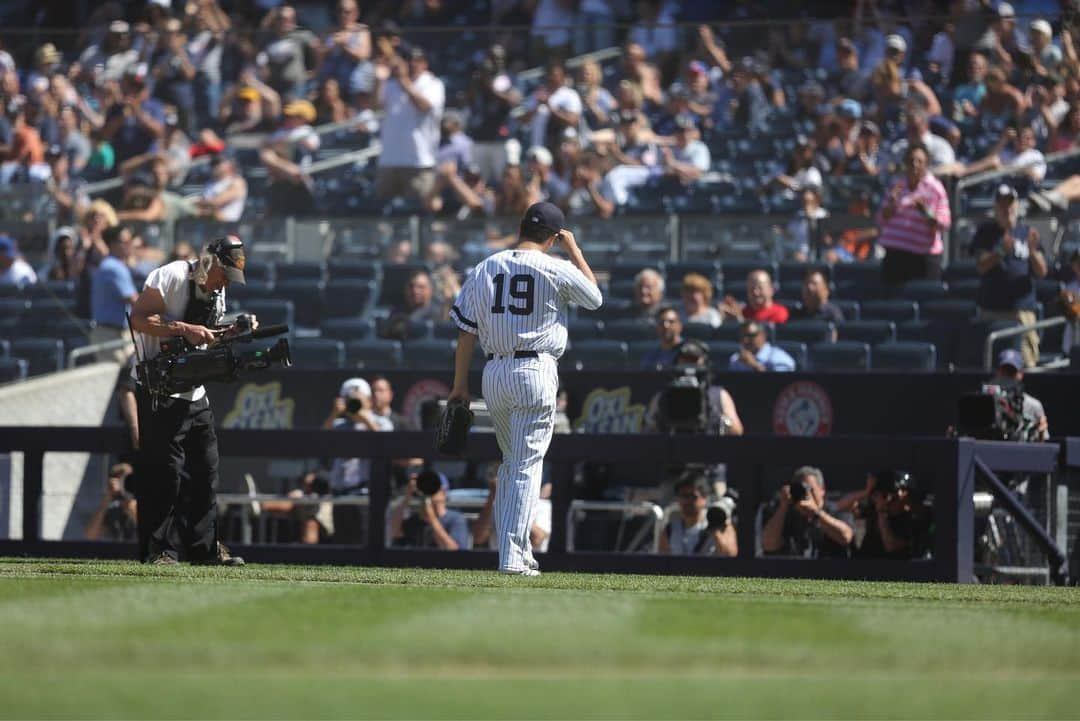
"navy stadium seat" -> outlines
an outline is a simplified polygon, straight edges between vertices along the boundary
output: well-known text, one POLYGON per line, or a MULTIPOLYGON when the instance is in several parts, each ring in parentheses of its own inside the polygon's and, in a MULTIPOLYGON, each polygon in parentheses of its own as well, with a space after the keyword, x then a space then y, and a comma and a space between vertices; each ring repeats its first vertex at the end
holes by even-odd
POLYGON ((583 318, 579 319, 572 319, 567 323, 569 339, 573 342, 601 339, 604 335, 605 326, 604 322, 589 318, 583 318))
POLYGON ((632 370, 638 369, 644 356, 650 352, 658 346, 657 340, 635 340, 628 342, 628 368, 632 370))
POLYGON ((54 338, 19 338, 13 340, 11 350, 13 356, 27 360, 29 375, 38 375, 62 370, 64 366, 64 347, 62 341, 54 338))
POLYGON ((892 321, 878 320, 866 320, 864 321, 848 321, 837 325, 838 339, 864 342, 873 345, 894 341, 896 337, 896 326, 892 321))
POLYGON ((254 281, 266 283, 272 283, 275 277, 275 267, 273 263, 269 261, 247 258, 245 262, 244 273, 246 282, 250 283, 254 281))
POLYGON ((808 347, 806 343, 795 341, 778 341, 775 345, 786 352, 792 357, 796 364, 796 370, 807 370, 808 366, 808 347))
POLYGON ((959 325, 968 323, 977 316, 977 308, 975 302, 961 299, 945 299, 941 300, 932 300, 919 303, 919 318, 923 320, 936 321, 943 321, 959 325))
POLYGON ((827 264, 803 262, 788 261, 779 263, 778 275, 778 279, 781 284, 791 283, 798 286, 802 284, 806 274, 811 270, 817 270, 822 272, 827 282, 831 282, 832 278, 831 268, 827 264))
POLYGON ((433 324, 431 334, 433 338, 442 339, 454 340, 458 338, 459 328, 453 321, 442 321, 433 324))
POLYGON ((632 305, 632 301, 628 298, 616 298, 608 297, 603 300, 602 305, 597 309, 592 311, 577 307, 576 312, 578 318, 593 318, 606 321, 624 319, 633 312, 632 305))
POLYGON ((0 358, 0 383, 7 383, 21 380, 26 378, 28 373, 28 364, 26 360, 19 358, 6 358, 0 358))
POLYGON ((328 277, 330 281, 345 280, 377 280, 381 275, 382 269, 380 263, 369 259, 347 257, 330 259, 327 266, 328 277))
POLYGON ((896 299, 892 300, 870 300, 860 303, 861 320, 888 320, 899 324, 919 320, 919 305, 914 301, 896 299))
POLYGON ((298 326, 306 328, 317 328, 323 315, 324 295, 324 286, 321 281, 307 280, 286 279, 277 281, 275 289, 275 296, 291 301, 294 307, 295 321, 298 326))
POLYGON ((796 341, 811 344, 821 342, 830 342, 833 338, 834 327, 832 323, 824 320, 797 320, 775 326, 775 337, 781 341, 796 341))
POLYGON ((736 341, 720 340, 714 340, 707 343, 709 349, 710 359, 713 368, 721 370, 729 367, 730 359, 733 354, 737 354, 741 348, 741 344, 736 341))
POLYGON ((377 290, 377 281, 350 278, 333 280, 326 284, 324 292, 324 307, 323 316, 328 318, 364 316, 371 310, 377 290))
POLYGON ((5 358, 10 356, 10 341, 4 339, 0 339, 0 358, 5 358))
POLYGON ((561 368, 568 370, 623 370, 627 367, 629 351, 627 343, 620 340, 596 340, 586 341, 571 345, 560 361, 561 368))
POLYGON ((917 280, 903 284, 894 294, 900 298, 913 300, 921 302, 938 300, 947 298, 948 293, 948 289, 945 283, 937 281, 917 280))
POLYGON ((306 261, 290 263, 280 263, 275 266, 277 282, 306 281, 321 281, 325 278, 326 268, 324 263, 316 261, 306 261))
POLYGON ((859 302, 854 300, 847 300, 834 298, 830 298, 830 302, 835 306, 840 309, 843 314, 846 321, 854 321, 861 320, 861 306, 859 302))
POLYGON ((447 371, 453 368, 455 341, 443 339, 424 338, 405 342, 403 347, 405 366, 412 369, 437 370, 447 371))
POLYGON ((948 283, 948 298, 955 299, 977 301, 979 289, 982 282, 978 279, 958 279, 948 283))
POLYGON ((756 269, 765 269, 776 284, 778 280, 778 270, 776 264, 770 261, 749 259, 729 259, 722 262, 722 268, 724 283, 727 288, 733 290, 738 290, 738 294, 742 296, 742 290, 745 285, 745 281, 750 272, 756 269))
POLYGON ((683 337, 698 340, 707 341, 713 338, 715 329, 711 324, 690 322, 684 324, 683 333, 683 337))
POLYGON ((28 298, 35 299, 48 299, 54 297, 67 300, 74 299, 75 295, 75 285, 74 281, 66 280, 48 280, 50 281, 39 282, 29 286, 25 289, 24 293, 28 298))
POLYGON ((380 291, 376 305, 380 307, 394 307, 400 305, 404 299, 404 289, 406 281, 414 272, 427 269, 423 263, 408 263, 404 264, 383 265, 383 273, 380 291))
POLYGON ((817 343, 810 346, 810 362, 813 370, 842 371, 870 370, 870 347, 865 343, 853 341, 840 341, 835 343, 817 343))
POLYGON ((397 340, 367 339, 368 340, 353 341, 346 343, 346 362, 348 367, 379 370, 400 368, 403 364, 403 357, 402 344, 397 340))
POLYGON ((23 315, 28 309, 30 305, 28 301, 22 298, 0 298, 0 333, 12 333, 20 323, 23 315))
POLYGON ((226 297, 231 307, 242 308, 245 302, 254 299, 266 299, 275 297, 273 283, 263 280, 248 279, 245 284, 231 284, 226 292, 226 297))
POLYGON ((254 299, 244 302, 241 306, 242 310, 255 315, 260 325, 265 326, 280 324, 288 324, 291 330, 295 328, 295 310, 292 301, 277 299, 254 299))
POLYGON ((897 341, 882 343, 874 346, 872 352, 872 361, 874 370, 927 371, 934 371, 936 367, 936 347, 931 343, 912 341, 897 341))
MULTIPOLYGON (((376 322, 376 334, 384 339, 388 337, 408 341, 429 339, 433 337, 434 323, 429 321, 394 320, 392 323, 391 318, 382 318, 376 322)), ((448 338, 444 337, 439 340, 456 339, 456 334, 448 338)))
POLYGON ((374 325, 371 320, 363 318, 333 318, 324 319, 320 325, 320 332, 322 337, 347 342, 370 338, 373 332, 374 325))
POLYGON ((616 261, 611 267, 609 273, 610 279, 612 283, 620 281, 633 281, 638 272, 646 268, 650 268, 663 275, 664 269, 662 263, 626 262, 616 261))
POLYGON ((338 369, 345 367, 345 345, 344 341, 327 338, 297 338, 290 345, 290 350, 293 367, 305 369, 338 369))
POLYGON ((858 294, 864 298, 866 289, 879 289, 881 285, 881 273, 880 264, 876 262, 864 262, 860 263, 842 263, 834 266, 832 279, 840 296, 850 297, 858 294))
POLYGON ((965 280, 978 280, 980 277, 976 269, 976 262, 973 260, 960 260, 951 262, 948 267, 943 270, 943 279, 951 286, 954 281, 965 280))
POLYGON ((604 338, 609 340, 629 342, 635 340, 655 340, 658 335, 654 324, 635 319, 623 319, 619 320, 604 321, 604 338))

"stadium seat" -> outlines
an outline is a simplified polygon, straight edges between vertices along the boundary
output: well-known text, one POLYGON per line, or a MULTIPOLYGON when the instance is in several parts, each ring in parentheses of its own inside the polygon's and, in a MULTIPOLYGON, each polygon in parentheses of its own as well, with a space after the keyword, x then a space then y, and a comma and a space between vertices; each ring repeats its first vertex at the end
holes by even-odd
POLYGON ((854 300, 847 300, 834 298, 830 298, 830 302, 835 306, 840 309, 843 314, 846 321, 856 321, 861 320, 861 306, 859 302, 854 300))
POLYGON ((919 303, 919 319, 933 321, 937 320, 959 325, 969 322, 977 316, 977 308, 974 301, 950 299, 934 300, 919 303))
POLYGON ((0 299, 17 298, 24 298, 25 296, 21 288, 13 284, 7 283, 0 283, 0 299))
POLYGON ((231 284, 225 294, 231 307, 241 308, 246 301, 254 299, 266 299, 275 297, 273 282, 261 280, 250 279, 244 284, 231 284))
POLYGON ((1075 372, 1080 370, 1080 344, 1074 345, 1068 350, 1068 354, 1070 361, 1070 369, 1075 372))
POLYGON ((981 281, 977 279, 959 279, 948 283, 948 298, 955 299, 977 301, 979 289, 981 285, 981 281))
POLYGON ((604 338, 609 340, 629 342, 635 340, 654 340, 658 337, 655 325, 641 320, 625 319, 604 321, 604 338))
POLYGON ((775 335, 778 341, 796 341, 811 344, 822 342, 831 342, 833 338, 834 326, 831 322, 820 320, 797 320, 777 325, 775 329, 775 335))
MULTIPOLYGON (((1012 320, 974 320, 957 327, 953 325, 953 333, 956 339, 951 355, 952 362, 959 368, 981 369, 984 365, 985 342, 989 334, 995 331, 1017 327, 1020 322, 1012 320)), ((997 355, 1005 348, 1019 349, 1023 336, 1017 335, 995 341, 991 354, 991 368, 996 364, 997 355)))
POLYGON ((272 283, 275 278, 275 267, 273 263, 269 261, 247 258, 245 261, 244 273, 246 282, 250 283, 254 281, 265 283, 272 283))
POLYGON ((646 354, 647 354, 657 347, 657 340, 635 340, 627 343, 628 347, 628 369, 633 370, 640 368, 641 362, 646 354))
POLYGON ((10 341, 4 339, 0 339, 0 358, 10 357, 10 349, 11 351, 10 341))
POLYGON ((73 301, 58 301, 51 299, 40 299, 32 304, 21 314, 20 325, 23 329, 23 334, 41 335, 43 330, 51 327, 65 320, 72 318, 75 310, 73 301))
POLYGON ((894 341, 896 337, 896 326, 892 321, 876 320, 866 320, 864 321, 848 321, 837 325, 838 339, 863 342, 872 345, 894 341))
POLYGON ((378 280, 381 276, 382 270, 381 263, 369 259, 349 257, 334 258, 329 261, 327 267, 328 278, 331 282, 341 280, 378 280))
POLYGON ((365 316, 370 312, 377 292, 377 283, 373 280, 369 280, 349 278, 332 280, 326 284, 324 294, 324 308, 323 315, 328 318, 365 316))
POLYGON ((75 299, 75 282, 67 280, 50 280, 52 281, 39 282, 29 286, 25 289, 24 294, 31 299, 48 299, 54 297, 67 300, 75 299))
POLYGON ((831 282, 832 278, 832 271, 829 265, 822 263, 814 263, 789 261, 779 263, 778 275, 778 279, 781 284, 791 283, 797 286, 801 286, 805 276, 811 269, 821 271, 824 275, 827 282, 831 282))
POLYGON ((28 376, 28 365, 26 360, 18 358, 6 358, 0 358, 0 384, 23 380, 28 376))
POLYGON ((898 324, 907 322, 919 320, 919 304, 913 301, 896 299, 897 300, 870 300, 860 303, 861 320, 888 320, 898 324))
POLYGON ((455 341, 443 339, 425 338, 405 342, 402 347, 404 355, 405 366, 411 369, 440 370, 447 372, 453 368, 455 341))
POLYGON ((369 339, 367 340, 353 341, 346 343, 346 362, 348 367, 379 370, 385 369, 389 370, 403 367, 403 357, 402 344, 397 340, 369 339))
POLYGON ((870 369, 870 347, 865 343, 853 341, 839 341, 835 343, 816 343, 810 346, 810 364, 814 371, 864 371, 870 369))
POLYGON ((709 351, 710 361, 714 369, 727 369, 732 355, 737 354, 741 348, 741 344, 737 342, 724 340, 714 340, 707 343, 709 351))
POLYGON ((621 298, 605 297, 602 304, 598 309, 592 311, 577 307, 575 311, 578 318, 592 318, 605 321, 625 319, 632 311, 632 301, 628 298, 621 298))
POLYGON ((837 291, 837 295, 844 297, 872 298, 880 293, 881 285, 881 275, 880 262, 846 263, 838 264, 833 267, 832 279, 837 291))
POLYGON ((278 299, 253 299, 243 303, 241 307, 244 311, 254 314, 261 326, 266 326, 280 324, 288 324, 291 330, 295 328, 295 314, 294 305, 291 301, 278 299))
POLYGON ((295 319, 297 326, 305 328, 317 328, 323 315, 324 299, 324 286, 321 281, 309 280, 285 279, 277 282, 275 289, 275 296, 292 302, 294 307, 295 319))
POLYGON ((605 322, 587 318, 569 320, 567 325, 569 338, 573 342, 592 340, 604 338, 605 322))
POLYGON ((327 338, 297 338, 290 345, 290 350, 293 367, 304 369, 337 369, 345 367, 346 357, 344 341, 327 338))
MULTIPOLYGON (((376 323, 376 335, 382 338, 394 338, 407 341, 431 339, 434 334, 434 323, 430 321, 414 321, 396 320, 391 323, 391 318, 380 318, 376 323)), ((456 339, 457 335, 448 337, 441 340, 456 339)))
POLYGON ((0 332, 11 332, 19 323, 23 315, 30 307, 30 303, 26 300, 22 298, 0 298, 0 332))
POLYGON ((664 267, 662 263, 626 262, 616 261, 611 267, 609 273, 610 281, 613 283, 621 281, 633 281, 635 276, 642 270, 646 268, 650 268, 662 274, 664 273, 664 267))
POLYGON ((745 281, 750 272, 757 269, 764 269, 769 273, 775 284, 778 280, 778 270, 776 264, 770 261, 750 259, 729 259, 722 262, 722 269, 724 285, 741 296, 745 285, 745 281))
POLYGON ((54 338, 19 338, 12 341, 11 352, 14 357, 21 358, 27 361, 29 375, 38 375, 62 370, 64 366, 64 347, 62 341, 54 338))
POLYGON ((808 369, 808 347, 806 343, 795 341, 778 341, 775 345, 788 353, 796 361, 796 370, 803 371, 808 369))
POLYGON ((428 270, 423 263, 407 263, 405 264, 383 265, 383 276, 378 299, 376 303, 377 307, 393 307, 402 303, 404 298, 404 289, 406 281, 411 274, 419 270, 428 270))
POLYGON ((1037 301, 1046 305, 1050 304, 1058 298, 1060 290, 1060 283, 1057 279, 1051 278, 1043 278, 1034 280, 1037 301))
POLYGON ((683 335, 685 338, 703 341, 707 341, 715 337, 715 329, 711 324, 701 323, 684 323, 683 335))
POLYGON ((371 320, 363 318, 333 318, 324 319, 320 325, 320 337, 347 342, 366 339, 372 336, 374 325, 371 320))
POLYGON ((304 261, 306 262, 279 263, 275 266, 277 282, 309 281, 322 281, 326 273, 326 268, 324 263, 316 261, 304 261))
POLYGON ((433 324, 431 334, 433 338, 440 339, 454 340, 458 338, 459 328, 453 321, 441 321, 433 324))
POLYGON ((895 292, 896 297, 904 299, 914 300, 919 302, 930 301, 945 299, 948 294, 948 288, 945 283, 937 281, 916 280, 906 283, 899 289, 895 292))
POLYGON ((877 344, 872 349, 872 362, 874 370, 921 371, 934 371, 936 367, 936 347, 931 343, 912 341, 898 341, 877 344))
POLYGON ((612 280, 608 282, 607 290, 605 294, 606 298, 613 297, 633 299, 634 291, 634 281, 631 279, 625 279, 623 280, 612 280))
POLYGON ((951 286, 953 282, 963 280, 979 280, 980 277, 976 269, 976 262, 973 260, 961 260, 957 261, 952 261, 943 271, 943 280, 951 286))
POLYGON ((573 344, 567 351, 560 360, 560 368, 568 370, 625 370, 627 366, 629 353, 627 343, 621 340, 594 340, 573 344))

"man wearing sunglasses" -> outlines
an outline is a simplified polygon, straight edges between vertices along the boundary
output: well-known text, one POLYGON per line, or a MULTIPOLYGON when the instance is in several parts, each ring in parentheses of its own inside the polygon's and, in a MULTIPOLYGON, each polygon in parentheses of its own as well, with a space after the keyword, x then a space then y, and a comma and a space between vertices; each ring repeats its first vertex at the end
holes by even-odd
POLYGON ((788 353, 768 342, 764 325, 756 321, 746 321, 741 325, 740 338, 741 350, 730 357, 728 370, 737 371, 768 372, 793 372, 796 368, 795 361, 788 353))

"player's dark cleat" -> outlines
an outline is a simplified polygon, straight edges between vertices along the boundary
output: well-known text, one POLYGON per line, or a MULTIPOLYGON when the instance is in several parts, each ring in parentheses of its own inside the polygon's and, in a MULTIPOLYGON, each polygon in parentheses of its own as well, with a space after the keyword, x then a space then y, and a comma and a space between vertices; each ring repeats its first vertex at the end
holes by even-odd
POLYGON ((216 553, 214 557, 208 559, 192 561, 192 565, 207 565, 230 566, 234 567, 246 565, 242 557, 232 555, 226 546, 220 542, 217 542, 216 553))
POLYGON ((172 565, 179 565, 178 560, 167 552, 161 552, 150 561, 151 565, 159 566, 172 565))

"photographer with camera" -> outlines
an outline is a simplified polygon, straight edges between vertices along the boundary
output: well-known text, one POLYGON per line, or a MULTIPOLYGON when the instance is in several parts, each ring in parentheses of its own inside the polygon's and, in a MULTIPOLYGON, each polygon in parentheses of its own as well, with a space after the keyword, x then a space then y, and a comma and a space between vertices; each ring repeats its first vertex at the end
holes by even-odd
POLYGON ((743 435, 744 429, 732 397, 724 387, 710 384, 711 371, 708 350, 702 343, 688 339, 674 349, 673 370, 674 378, 665 389, 654 395, 649 404, 644 423, 644 431, 649 432, 693 432, 711 435, 743 435))
POLYGON ((865 488, 845 495, 837 503, 837 508, 850 512, 865 521, 865 534, 854 556, 861 558, 880 559, 909 559, 922 557, 930 551, 932 530, 930 510, 915 485, 913 476, 906 471, 888 469, 868 474, 865 488))
POLYGON ((219 456, 213 415, 203 385, 165 395, 152 386, 146 363, 162 354, 161 341, 166 338, 178 345, 177 336, 194 348, 202 348, 258 326, 254 317, 245 317, 249 324, 219 328, 225 310, 225 290, 231 282, 244 284, 244 244, 234 235, 209 242, 196 261, 173 261, 151 272, 132 308, 130 324, 136 335, 137 360, 136 377, 140 446, 136 465, 140 558, 157 565, 174 565, 183 559, 196 563, 243 565, 243 559, 232 556, 218 539, 216 495, 219 456))
POLYGON ((136 536, 137 505, 134 495, 125 489, 125 483, 133 473, 133 467, 126 463, 119 463, 111 467, 102 498, 98 507, 87 523, 85 534, 86 540, 132 541, 136 536))
POLYGON ((729 495, 714 499, 711 485, 703 473, 692 471, 680 478, 675 487, 675 494, 678 504, 678 511, 672 515, 659 540, 659 552, 669 554, 694 555, 710 555, 734 557, 738 554, 737 538, 733 522, 734 500, 729 495))
POLYGON ((808 558, 835 557, 848 557, 854 536, 851 516, 825 500, 825 485, 823 473, 817 468, 805 466, 796 470, 791 481, 780 488, 776 498, 764 512, 767 519, 762 530, 761 546, 766 554, 801 556, 808 558))
POLYGON ((435 548, 446 550, 460 550, 469 548, 470 538, 468 521, 463 514, 446 506, 450 484, 449 479, 443 474, 430 468, 425 468, 411 474, 403 496, 391 509, 390 526, 394 547, 435 548))

